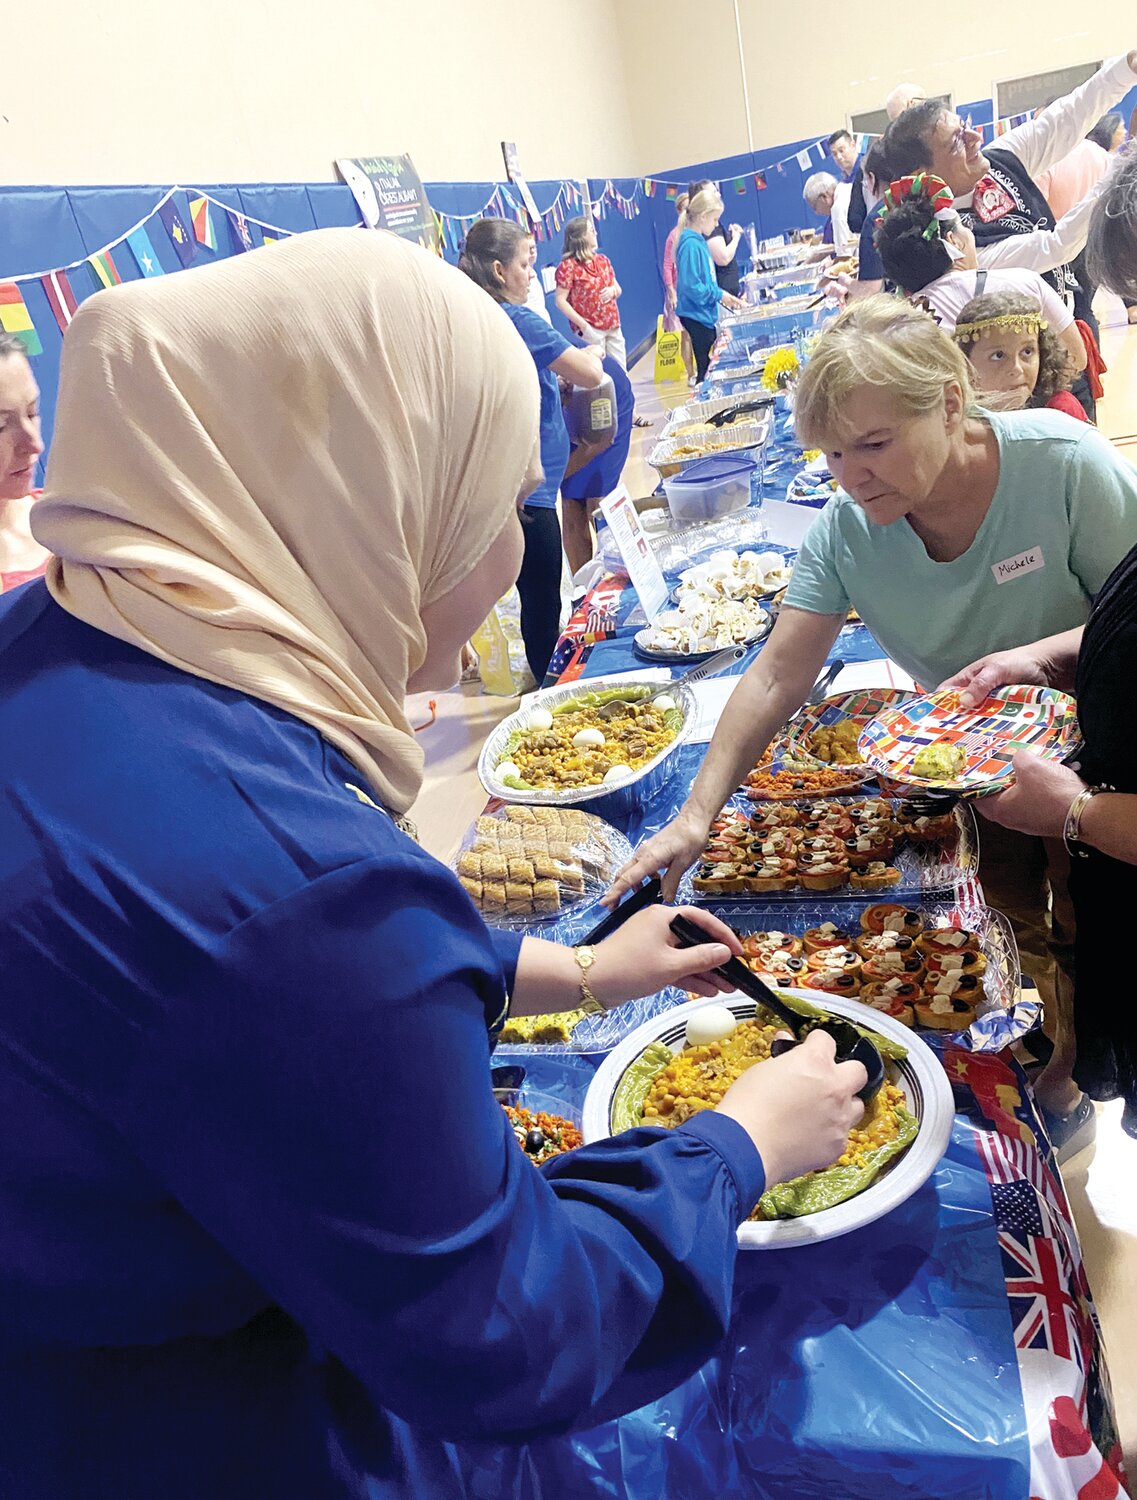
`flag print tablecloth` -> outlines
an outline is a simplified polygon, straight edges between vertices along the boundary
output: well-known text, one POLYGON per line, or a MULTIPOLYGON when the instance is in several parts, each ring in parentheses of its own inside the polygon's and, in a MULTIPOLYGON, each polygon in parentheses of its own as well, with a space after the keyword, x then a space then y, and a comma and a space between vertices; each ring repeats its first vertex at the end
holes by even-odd
MULTIPOLYGON (((893 1214, 844 1238, 795 1250, 743 1252, 738 1261, 733 1322, 724 1351, 666 1399, 588 1432, 528 1446, 449 1450, 445 1487, 433 1468, 415 1493, 466 1500, 540 1500, 600 1496, 624 1500, 929 1500, 1120 1500, 1123 1472, 1101 1338, 1070 1209, 1019 1067, 979 1021, 974 1052, 927 1033, 952 1082, 957 1111, 949 1151, 926 1186, 893 1214)), ((595 588, 578 615, 582 630, 568 655, 571 675, 589 677, 634 665, 621 633, 634 599, 620 578, 609 578, 595 588)), ((508 1059, 526 1063, 529 1086, 579 1106, 599 1057, 531 1053, 508 1059)), ((684 745, 675 781, 625 829, 634 843, 668 821, 697 770, 706 746, 684 745)), ((864 629, 864 657, 850 657, 848 631, 835 650, 850 660, 881 654, 864 629)), ((956 899, 982 900, 980 875, 956 899)), ((563 939, 581 940, 565 918, 563 939)))

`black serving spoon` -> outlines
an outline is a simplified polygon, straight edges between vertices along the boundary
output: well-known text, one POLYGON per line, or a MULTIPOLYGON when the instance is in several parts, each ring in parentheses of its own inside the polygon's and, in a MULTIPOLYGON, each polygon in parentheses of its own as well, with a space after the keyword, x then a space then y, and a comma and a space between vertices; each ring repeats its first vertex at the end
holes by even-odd
MULTIPOLYGON (((836 1044, 836 1060, 840 1062, 854 1060, 863 1063, 869 1080, 857 1095, 867 1105, 884 1084, 885 1067, 880 1051, 848 1021, 830 1016, 819 1018, 802 1016, 790 1007, 739 959, 732 956, 715 970, 734 987, 775 1014, 795 1036, 795 1042, 774 1046, 773 1055, 801 1042, 812 1030, 824 1030, 832 1036, 836 1044)), ((697 946, 713 940, 705 929, 679 913, 671 920, 670 929, 682 946, 697 946)))

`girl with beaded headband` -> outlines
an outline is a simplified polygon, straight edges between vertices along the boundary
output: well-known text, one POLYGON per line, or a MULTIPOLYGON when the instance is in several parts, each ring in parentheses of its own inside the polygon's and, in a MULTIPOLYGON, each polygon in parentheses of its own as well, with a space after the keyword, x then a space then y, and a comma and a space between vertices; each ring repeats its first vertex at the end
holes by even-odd
POLYGON ((979 269, 974 237, 951 205, 951 193, 943 179, 925 171, 893 181, 887 189, 875 239, 887 277, 913 301, 930 311, 945 333, 951 334, 964 303, 985 292, 1015 293, 1030 298, 1069 358, 1073 375, 1086 368, 1087 350, 1071 312, 1048 284, 1035 272, 1024 269, 979 269))
POLYGON ((992 292, 973 298, 961 311, 953 335, 971 363, 974 384, 983 404, 1000 411, 1045 407, 1060 410, 1083 422, 1088 420, 1083 407, 1070 390, 1073 374, 1067 354, 1031 298, 1010 292, 992 292))

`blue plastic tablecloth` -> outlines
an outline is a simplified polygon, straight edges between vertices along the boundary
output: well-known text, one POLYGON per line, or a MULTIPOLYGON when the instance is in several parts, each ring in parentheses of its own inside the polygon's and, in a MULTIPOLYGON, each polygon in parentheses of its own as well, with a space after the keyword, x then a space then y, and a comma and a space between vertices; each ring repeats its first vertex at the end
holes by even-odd
MULTIPOLYGON (((739 1253, 730 1332, 721 1353, 665 1398, 601 1427, 521 1446, 407 1444, 405 1494, 440 1500, 723 1500, 928 1500, 1076 1500, 1085 1466, 1118 1461, 1116 1432, 1089 1295, 1060 1181, 1030 1141, 1037 1128, 1020 1071, 1007 1058, 961 1053, 948 1046, 943 1055, 958 1107, 948 1151, 928 1183, 889 1216, 842 1238, 808 1247, 739 1253), (1027 1265, 1056 1268, 1048 1303, 1035 1292, 1027 1265), (1038 1302, 1042 1329, 1028 1349, 1017 1348, 1038 1302), (1070 1469, 1071 1433, 1089 1448, 1070 1469)), ((530 1087, 578 1109, 600 1058, 525 1056, 530 1087)), ((395 1492, 375 1487, 375 1500, 395 1492)))

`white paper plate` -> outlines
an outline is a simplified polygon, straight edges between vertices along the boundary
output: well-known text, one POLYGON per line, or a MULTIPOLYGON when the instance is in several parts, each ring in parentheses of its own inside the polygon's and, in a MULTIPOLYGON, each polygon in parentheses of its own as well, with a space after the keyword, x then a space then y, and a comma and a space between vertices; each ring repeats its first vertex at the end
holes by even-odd
MULTIPOLYGON (((905 1091, 907 1106, 920 1122, 918 1135, 904 1154, 860 1194, 835 1207, 794 1219, 743 1223, 738 1231, 740 1249, 781 1248, 839 1237, 883 1217, 906 1200, 924 1184, 942 1158, 950 1138, 954 1107, 951 1085, 937 1056, 917 1034, 897 1021, 855 1000, 792 989, 781 991, 857 1023, 907 1047, 908 1055, 902 1062, 889 1065, 890 1076, 905 1091)), ((610 1109, 620 1079, 651 1042, 661 1042, 675 1050, 681 1050, 688 1016, 701 1005, 726 1004, 742 1021, 754 1018, 754 1001, 736 992, 709 1000, 702 999, 680 1005, 644 1023, 613 1050, 599 1068, 584 1100, 582 1132, 586 1143, 611 1136, 610 1109)))

